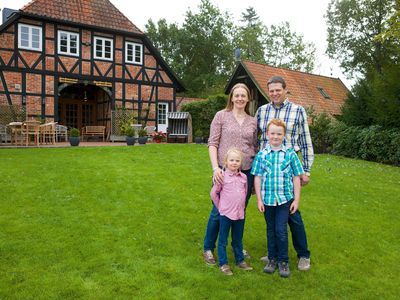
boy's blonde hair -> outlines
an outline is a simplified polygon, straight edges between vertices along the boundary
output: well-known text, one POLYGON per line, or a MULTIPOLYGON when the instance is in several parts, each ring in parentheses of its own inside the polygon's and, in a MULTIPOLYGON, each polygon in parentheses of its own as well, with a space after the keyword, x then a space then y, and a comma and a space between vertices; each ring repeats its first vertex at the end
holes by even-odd
POLYGON ((266 128, 267 133, 271 124, 272 124, 279 127, 283 127, 284 130, 284 134, 286 134, 286 126, 284 122, 282 120, 278 119, 271 119, 266 128))
POLYGON ((243 154, 241 150, 238 148, 236 147, 232 147, 228 149, 226 154, 224 158, 224 164, 227 165, 228 156, 231 154, 235 154, 240 157, 240 165, 242 164, 243 160, 243 154))

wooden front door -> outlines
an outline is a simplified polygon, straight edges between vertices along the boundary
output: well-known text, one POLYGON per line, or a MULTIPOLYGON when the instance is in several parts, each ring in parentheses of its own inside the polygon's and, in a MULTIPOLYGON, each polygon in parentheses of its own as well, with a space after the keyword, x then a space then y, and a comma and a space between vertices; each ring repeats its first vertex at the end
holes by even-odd
POLYGON ((94 100, 82 101, 83 100, 60 99, 59 106, 59 121, 58 123, 66 126, 69 128, 76 128, 80 129, 85 126, 90 125, 96 125, 96 104, 94 100))

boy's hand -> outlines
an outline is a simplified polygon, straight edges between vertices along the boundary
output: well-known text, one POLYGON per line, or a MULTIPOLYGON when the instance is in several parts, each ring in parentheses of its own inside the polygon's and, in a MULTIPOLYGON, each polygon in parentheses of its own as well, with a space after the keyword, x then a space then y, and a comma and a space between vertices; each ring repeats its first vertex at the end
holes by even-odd
POLYGON ((298 209, 299 204, 298 201, 293 201, 290 207, 290 214, 294 214, 298 209))
POLYGON ((261 213, 264 213, 265 209, 264 204, 262 201, 258 200, 257 203, 258 208, 261 213))

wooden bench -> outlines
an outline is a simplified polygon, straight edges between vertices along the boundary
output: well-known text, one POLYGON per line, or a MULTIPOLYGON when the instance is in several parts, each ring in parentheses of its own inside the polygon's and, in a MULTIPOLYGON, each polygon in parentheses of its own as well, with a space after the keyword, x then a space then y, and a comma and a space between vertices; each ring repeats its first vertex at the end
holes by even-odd
POLYGON ((83 138, 85 137, 89 138, 90 137, 97 136, 101 136, 103 139, 103 143, 105 139, 105 126, 86 126, 82 128, 82 134, 83 138))

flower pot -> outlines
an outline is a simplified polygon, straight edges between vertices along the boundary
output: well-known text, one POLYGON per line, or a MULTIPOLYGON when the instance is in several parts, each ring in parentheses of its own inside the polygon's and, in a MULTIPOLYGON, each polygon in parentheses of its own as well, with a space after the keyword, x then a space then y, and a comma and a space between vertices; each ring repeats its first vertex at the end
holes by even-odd
POLYGON ((161 143, 161 139, 154 139, 155 143, 161 143))
POLYGON ((69 139, 71 147, 72 146, 78 146, 80 142, 80 137, 70 137, 69 139))
POLYGON ((144 145, 142 144, 146 144, 148 138, 146 137, 139 137, 138 139, 138 143, 144 145))
POLYGON ((203 143, 203 137, 195 137, 195 142, 196 144, 200 144, 203 143))
POLYGON ((126 140, 128 146, 133 146, 135 143, 135 137, 128 137, 127 135, 126 140))

